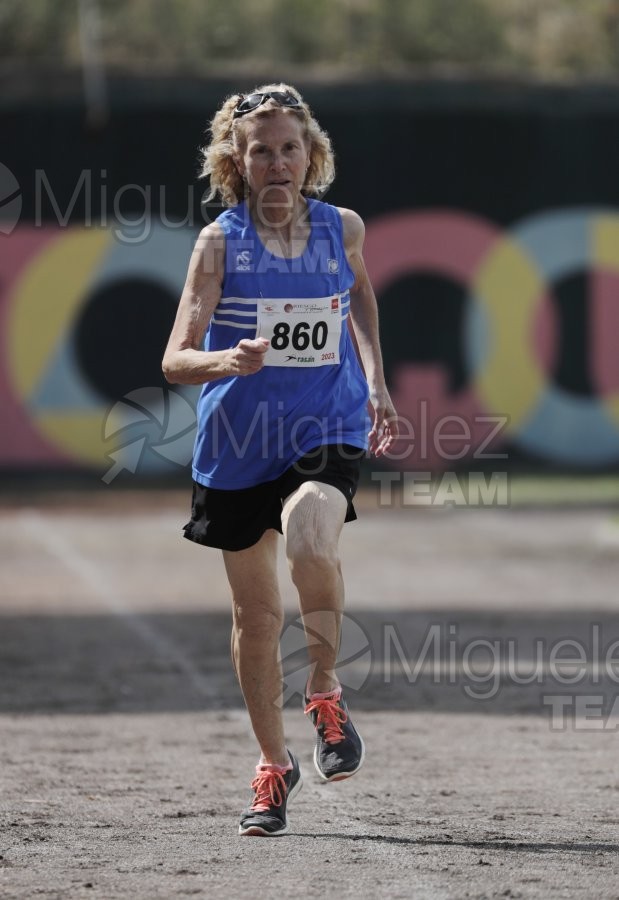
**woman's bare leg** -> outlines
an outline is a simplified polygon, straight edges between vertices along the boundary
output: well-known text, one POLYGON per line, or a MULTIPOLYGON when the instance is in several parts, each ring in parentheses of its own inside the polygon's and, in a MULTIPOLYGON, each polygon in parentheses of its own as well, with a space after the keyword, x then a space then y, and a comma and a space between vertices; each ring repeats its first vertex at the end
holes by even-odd
POLYGON ((269 529, 256 545, 241 551, 224 551, 223 556, 232 593, 233 614, 232 645, 233 662, 264 763, 286 766, 290 761, 285 745, 281 710, 282 674, 279 652, 279 642, 283 621, 283 613, 277 578, 277 532, 269 529))

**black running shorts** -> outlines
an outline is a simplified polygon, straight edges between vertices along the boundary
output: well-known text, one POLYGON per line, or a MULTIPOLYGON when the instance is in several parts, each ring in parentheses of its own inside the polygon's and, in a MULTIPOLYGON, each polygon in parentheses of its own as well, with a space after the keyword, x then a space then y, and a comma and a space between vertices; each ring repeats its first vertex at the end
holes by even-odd
POLYGON ((364 450, 347 444, 328 444, 320 446, 302 457, 274 481, 265 482, 249 488, 234 490, 222 490, 204 486, 193 481, 191 520, 184 526, 184 537, 196 543, 225 550, 238 551, 254 545, 269 528, 275 529, 282 533, 281 513, 284 500, 304 482, 313 481, 329 484, 340 490, 349 503, 345 521, 352 521, 357 518, 352 501, 357 488, 364 450))

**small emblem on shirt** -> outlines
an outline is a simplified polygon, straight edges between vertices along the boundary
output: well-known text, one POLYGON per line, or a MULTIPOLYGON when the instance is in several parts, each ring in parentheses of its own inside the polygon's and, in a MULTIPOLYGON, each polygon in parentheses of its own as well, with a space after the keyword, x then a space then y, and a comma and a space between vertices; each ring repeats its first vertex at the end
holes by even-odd
POLYGON ((329 258, 327 262, 328 266, 328 271, 330 274, 334 274, 338 272, 339 268, 339 264, 337 259, 333 259, 329 258))
POLYGON ((337 296, 331 299, 331 309, 333 310, 337 310, 339 306, 339 300, 337 296))
POLYGON ((237 253, 236 260, 236 271, 251 271, 252 255, 251 251, 246 249, 241 251, 237 253))

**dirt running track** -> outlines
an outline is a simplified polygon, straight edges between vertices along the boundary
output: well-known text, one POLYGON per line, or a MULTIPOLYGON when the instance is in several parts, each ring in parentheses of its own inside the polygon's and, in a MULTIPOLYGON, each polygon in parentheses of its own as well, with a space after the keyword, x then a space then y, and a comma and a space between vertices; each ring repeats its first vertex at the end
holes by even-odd
MULTIPOLYGON (((597 665, 600 655, 618 637, 619 529, 608 511, 535 512, 531 511, 378 509, 373 494, 360 497, 360 521, 346 527, 341 550, 347 579, 349 641, 343 673, 356 723, 367 744, 367 764, 350 782, 323 786, 311 766, 313 735, 295 696, 286 707, 287 740, 300 756, 305 786, 290 808, 291 833, 274 841, 236 836, 238 814, 247 797, 257 753, 228 660, 229 618, 226 585, 219 553, 192 546, 178 535, 187 512, 187 496, 175 493, 139 495, 107 489, 91 496, 65 494, 22 506, 5 499, 0 509, 0 896, 11 898, 115 898, 236 897, 293 898, 619 898, 619 708, 609 717, 618 684, 597 665), (578 643, 563 647, 563 657, 580 652, 586 668, 560 671, 580 675, 573 685, 559 680, 548 665, 561 637, 578 643), (521 674, 542 647, 542 674, 533 681, 499 670, 514 646, 521 674)), ((299 657, 293 592, 287 582, 284 594, 289 619, 282 651, 292 684, 299 657)))

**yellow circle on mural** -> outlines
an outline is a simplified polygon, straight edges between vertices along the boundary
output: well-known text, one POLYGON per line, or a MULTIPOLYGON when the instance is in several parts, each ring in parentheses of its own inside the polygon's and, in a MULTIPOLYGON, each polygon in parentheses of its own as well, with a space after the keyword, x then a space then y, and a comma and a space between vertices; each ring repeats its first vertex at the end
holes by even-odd
MULTIPOLYGON (((90 398, 88 403, 73 404, 68 384, 66 397, 61 390, 51 401, 41 404, 37 401, 37 396, 63 343, 70 339, 70 332, 96 273, 110 245, 110 232, 99 229, 65 229, 34 258, 16 282, 11 293, 8 321, 7 359, 16 393, 29 411, 32 423, 48 441, 73 460, 101 467, 107 464, 101 426, 107 409, 103 401, 87 385, 83 393, 90 398)), ((84 380, 78 369, 70 372, 71 382, 84 380)))
POLYGON ((542 275, 531 258, 515 241, 506 236, 493 246, 477 272, 471 289, 486 315, 490 334, 488 355, 475 377, 475 386, 487 409, 498 412, 509 417, 508 431, 516 431, 536 405, 547 382, 547 378, 533 352, 531 337, 534 316, 545 286, 542 275))

